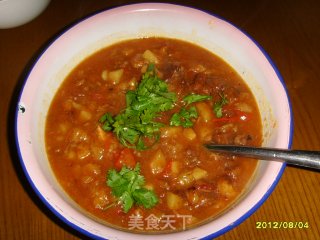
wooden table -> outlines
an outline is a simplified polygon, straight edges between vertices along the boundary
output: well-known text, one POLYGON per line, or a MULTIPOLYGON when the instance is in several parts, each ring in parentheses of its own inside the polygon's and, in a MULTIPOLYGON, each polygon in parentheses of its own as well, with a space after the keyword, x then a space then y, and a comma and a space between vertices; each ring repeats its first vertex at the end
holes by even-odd
MULTIPOLYGON (((14 145, 13 126, 16 96, 22 81, 30 65, 44 45, 55 35, 67 26, 96 11, 116 6, 140 1, 62 0, 52 0, 45 12, 28 24, 12 29, 0 30, 0 115, 1 134, 0 139, 0 239, 72 239, 85 238, 57 219, 52 213, 48 211, 31 190, 21 170, 14 145)), ((295 127, 293 144, 293 148, 298 149, 320 150, 320 14, 320 0, 273 0, 239 1, 235 0, 193 1, 170 1, 195 7, 214 13, 235 24, 254 38, 269 54, 280 71, 286 83, 292 103, 295 127)), ((276 189, 258 211, 240 225, 218 239, 320 239, 320 174, 316 171, 311 171, 299 168, 287 167, 276 189), (310 228, 296 229, 256 229, 257 222, 281 222, 307 222, 310 228)))

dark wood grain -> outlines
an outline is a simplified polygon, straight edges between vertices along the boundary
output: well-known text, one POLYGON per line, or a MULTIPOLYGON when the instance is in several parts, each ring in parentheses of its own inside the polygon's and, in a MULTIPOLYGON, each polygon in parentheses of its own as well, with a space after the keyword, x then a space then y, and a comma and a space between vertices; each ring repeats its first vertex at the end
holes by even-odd
MULTIPOLYGON (((24 77, 35 58, 49 41, 60 32, 80 19, 97 11, 124 4, 144 1, 98 0, 53 0, 45 11, 37 18, 31 22, 20 27, 0 31, 0 137, 0 239, 81 239, 86 238, 64 224, 45 208, 41 202, 35 195, 24 176, 18 159, 14 143, 14 105, 24 77)), ((169 1, 171 2, 191 6, 211 12, 235 24, 255 39, 268 53, 280 71, 287 86, 291 101, 294 114, 294 133, 293 148, 298 149, 320 150, 320 14, 320 0, 268 0, 246 1, 226 0, 204 1, 169 1)), ((275 190, 264 204, 250 217, 240 225, 219 238, 224 239, 320 239, 320 172, 291 167, 287 167, 284 174, 275 190), (255 229, 258 221, 272 222, 289 221, 300 221, 309 223, 309 229, 255 229)))

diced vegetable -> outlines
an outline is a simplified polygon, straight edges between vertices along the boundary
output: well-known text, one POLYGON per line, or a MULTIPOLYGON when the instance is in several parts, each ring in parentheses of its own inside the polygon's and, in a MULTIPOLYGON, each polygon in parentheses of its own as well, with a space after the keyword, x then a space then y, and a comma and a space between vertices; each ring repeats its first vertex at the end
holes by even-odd
POLYGON ((209 104, 205 102, 198 102, 197 104, 196 102, 196 107, 200 116, 203 120, 204 122, 208 122, 212 120, 214 117, 213 112, 209 104))
POLYGON ((199 180, 207 177, 208 175, 207 171, 203 169, 197 167, 193 169, 192 174, 195 180, 199 180))
POLYGON ((252 107, 245 103, 241 102, 235 104, 235 108, 240 111, 247 113, 251 113, 252 111, 252 107))
POLYGON ((124 70, 122 69, 118 69, 113 71, 112 71, 108 73, 108 79, 106 80, 110 81, 109 80, 114 84, 118 84, 120 81, 124 72, 124 70))
POLYGON ((179 127, 171 126, 166 126, 161 128, 161 137, 164 138, 172 138, 179 137, 182 132, 183 128, 179 127))
POLYGON ((218 183, 217 188, 220 194, 228 198, 230 198, 236 195, 236 193, 232 185, 226 181, 224 180, 223 180, 218 183))
POLYGON ((198 203, 200 199, 199 196, 195 190, 188 190, 186 193, 186 195, 187 199, 190 204, 194 205, 198 203))
POLYGON ((77 110, 82 110, 83 108, 84 107, 80 104, 75 102, 76 101, 71 101, 72 107, 77 110))
POLYGON ((183 205, 183 199, 179 196, 171 192, 168 192, 166 196, 166 200, 168 208, 172 210, 176 210, 180 209, 183 205))
POLYGON ((195 139, 196 138, 196 134, 194 130, 191 128, 186 128, 184 129, 183 130, 183 136, 187 138, 187 139, 191 141, 195 139))
POLYGON ((169 160, 171 161, 167 161, 167 163, 165 167, 162 172, 163 174, 163 176, 167 177, 171 176, 175 177, 176 176, 180 173, 181 167, 181 163, 179 161, 173 160, 175 161, 169 160))
POLYGON ((196 126, 195 125, 195 130, 197 135, 201 141, 207 142, 211 140, 214 129, 211 125, 205 126, 207 125, 201 125, 200 123, 200 127, 196 126))
POLYGON ((159 61, 155 54, 149 50, 146 50, 143 54, 143 58, 149 62, 150 63, 156 63, 156 65, 159 61))
POLYGON ((208 175, 207 171, 202 169, 198 167, 197 167, 192 170, 181 174, 180 174, 177 179, 177 187, 181 189, 186 189, 190 187, 198 180, 206 178, 208 175))
POLYGON ((108 78, 108 71, 107 70, 103 70, 101 74, 101 78, 106 81, 108 78))
POLYGON ((79 119, 81 122, 85 122, 89 121, 92 117, 92 116, 91 112, 85 110, 81 110, 79 115, 79 119))
POLYGON ((192 174, 192 171, 187 171, 189 172, 182 173, 182 174, 178 176, 177 182, 178 188, 182 188, 185 189, 191 187, 192 185, 195 181, 195 180, 192 174))
POLYGON ((166 166, 167 162, 165 156, 161 150, 160 149, 151 157, 150 164, 151 171, 153 174, 157 174, 162 172, 166 166))
POLYGON ((173 175, 177 175, 180 171, 181 169, 181 165, 179 161, 172 161, 171 164, 171 172, 173 175))

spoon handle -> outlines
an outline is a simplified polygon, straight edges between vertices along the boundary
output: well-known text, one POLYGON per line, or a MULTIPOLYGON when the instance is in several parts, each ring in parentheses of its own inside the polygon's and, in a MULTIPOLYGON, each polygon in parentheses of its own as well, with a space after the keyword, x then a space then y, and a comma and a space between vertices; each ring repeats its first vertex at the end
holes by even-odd
POLYGON ((212 151, 226 153, 231 153, 237 155, 253 158, 258 158, 262 160, 284 161, 289 164, 301 166, 316 169, 320 169, 320 151, 293 150, 281 149, 270 148, 252 147, 241 146, 229 145, 224 145, 206 144, 205 146, 212 151))

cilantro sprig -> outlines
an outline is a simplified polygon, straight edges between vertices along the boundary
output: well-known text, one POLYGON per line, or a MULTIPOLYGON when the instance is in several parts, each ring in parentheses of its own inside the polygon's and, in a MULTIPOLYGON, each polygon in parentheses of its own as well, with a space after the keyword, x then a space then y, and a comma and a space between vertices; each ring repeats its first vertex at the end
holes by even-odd
MULTIPOLYGON (((106 131, 113 131, 122 145, 139 150, 145 150, 159 139, 160 133, 160 128, 165 125, 154 120, 161 113, 173 109, 176 103, 177 99, 176 93, 169 91, 167 83, 160 79, 156 74, 155 68, 154 64, 150 64, 147 69, 146 73, 143 74, 141 81, 136 90, 131 90, 126 93, 126 107, 120 114, 113 116, 109 113, 104 114, 99 121, 102 125, 102 129, 106 131), (146 144, 146 140, 147 138, 152 140, 153 142, 146 144)), ((188 106, 193 103, 212 99, 211 96, 192 93, 192 94, 185 96, 182 100, 182 105, 180 111, 172 115, 169 125, 174 126, 182 126, 186 128, 193 126, 193 119, 198 118, 197 108, 188 106)))
POLYGON ((148 148, 148 147, 145 143, 145 138, 153 138, 155 143, 159 137, 159 132, 163 124, 155 121, 154 120, 158 115, 161 112, 169 110, 173 108, 176 100, 176 94, 173 92, 169 92, 167 84, 158 77, 155 72, 155 68, 153 64, 150 64, 146 72, 142 77, 142 79, 136 90, 131 90, 126 93, 126 109, 113 118, 109 113, 104 114, 99 120, 102 125, 102 128, 106 131, 113 131, 119 140, 124 146, 141 150, 148 148))
POLYGON ((184 128, 188 128, 193 126, 192 118, 197 118, 198 116, 198 114, 196 108, 193 106, 188 109, 187 109, 184 107, 182 107, 180 111, 178 113, 174 113, 170 120, 170 125, 173 126, 183 126, 184 128))
POLYGON ((185 102, 187 106, 188 105, 192 103, 201 101, 210 100, 212 99, 212 97, 208 95, 191 94, 183 98, 183 102, 185 102))
MULTIPOLYGON (((158 198, 154 192, 143 187, 145 183, 145 179, 140 173, 140 165, 141 164, 137 163, 134 169, 127 168, 126 166, 122 167, 122 168, 119 172, 114 169, 109 169, 107 176, 107 184, 112 190, 112 194, 117 198, 119 202, 122 206, 125 213, 127 213, 133 206, 135 204, 142 206, 149 209, 155 206, 158 202, 158 198)), ((114 204, 108 205, 113 206, 114 204)))
POLYGON ((186 108, 192 103, 208 100, 212 99, 212 97, 207 95, 202 95, 191 93, 193 94, 188 95, 183 98, 183 101, 186 105, 182 107, 179 112, 173 114, 173 115, 170 120, 170 125, 173 126, 183 126, 184 128, 188 128, 193 126, 193 122, 192 119, 198 118, 198 114, 196 109, 195 106, 190 106, 192 107, 186 108))
POLYGON ((217 118, 221 118, 223 114, 222 113, 222 107, 230 102, 228 100, 226 97, 223 93, 219 93, 220 99, 219 101, 215 102, 213 109, 215 114, 217 118))

